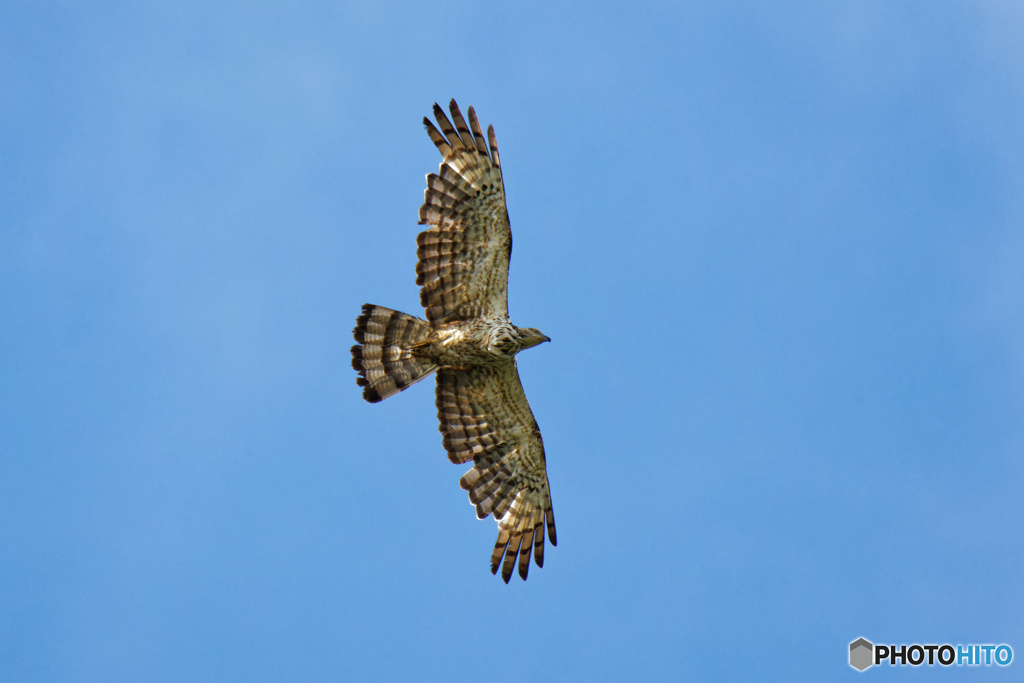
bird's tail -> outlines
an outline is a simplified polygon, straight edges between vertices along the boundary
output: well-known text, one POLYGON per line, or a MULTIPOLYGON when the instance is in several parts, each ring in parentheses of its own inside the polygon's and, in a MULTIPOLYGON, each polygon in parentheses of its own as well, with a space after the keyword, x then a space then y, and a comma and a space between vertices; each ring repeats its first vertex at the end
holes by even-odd
POLYGON ((352 347, 352 366, 358 372, 357 385, 364 387, 364 399, 371 403, 380 401, 401 391, 422 379, 438 367, 427 358, 413 354, 413 348, 427 340, 433 328, 425 321, 410 315, 381 306, 365 304, 353 330, 353 336, 357 344, 352 347))

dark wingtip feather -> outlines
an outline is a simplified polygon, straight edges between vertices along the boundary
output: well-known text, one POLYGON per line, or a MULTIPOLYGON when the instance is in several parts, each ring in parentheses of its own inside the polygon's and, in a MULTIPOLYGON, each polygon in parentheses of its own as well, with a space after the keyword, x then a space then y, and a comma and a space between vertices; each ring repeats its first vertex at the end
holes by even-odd
POLYGON ((522 580, 526 581, 528 574, 532 549, 532 539, 524 538, 519 553, 518 572, 522 580))
POLYGON ((513 572, 514 565, 519 552, 522 541, 522 536, 517 534, 511 538, 506 550, 505 557, 502 568, 502 576, 507 584, 513 572))
POLYGON ((557 542, 555 526, 555 521, 553 515, 553 509, 549 506, 546 512, 548 536, 552 546, 557 546, 557 542))
POLYGON ((534 560, 538 567, 543 568, 544 554, 545 528, 544 523, 538 523, 535 528, 534 533, 534 560))

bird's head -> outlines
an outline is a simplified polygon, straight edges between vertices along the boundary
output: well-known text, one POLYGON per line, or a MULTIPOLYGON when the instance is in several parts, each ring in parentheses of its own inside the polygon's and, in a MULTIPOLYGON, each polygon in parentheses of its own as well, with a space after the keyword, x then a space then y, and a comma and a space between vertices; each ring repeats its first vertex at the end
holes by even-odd
POLYGON ((531 348, 545 342, 551 341, 551 339, 535 328, 520 328, 522 343, 522 349, 531 348))

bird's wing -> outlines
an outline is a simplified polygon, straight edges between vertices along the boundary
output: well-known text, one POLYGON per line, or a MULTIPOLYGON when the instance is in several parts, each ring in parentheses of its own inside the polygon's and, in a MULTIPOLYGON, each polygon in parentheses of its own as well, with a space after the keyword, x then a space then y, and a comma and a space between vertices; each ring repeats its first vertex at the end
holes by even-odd
POLYGON ((423 206, 419 211, 420 224, 431 226, 418 236, 417 285, 421 285, 421 302, 425 309, 427 319, 435 325, 483 317, 507 315, 507 280, 512 241, 497 144, 492 125, 488 127, 486 143, 473 108, 468 109, 468 125, 454 99, 450 101, 451 122, 437 103, 433 109, 440 131, 426 116, 423 121, 429 136, 443 157, 438 174, 428 174, 423 206))
POLYGON ((542 438, 521 384, 515 363, 498 365, 474 367, 466 370, 442 368, 437 373, 437 408, 444 445, 452 462, 463 463, 472 460, 474 466, 460 480, 461 488, 466 489, 480 519, 493 515, 498 522, 498 537, 491 560, 492 574, 502 567, 502 578, 508 583, 518 555, 518 574, 526 580, 532 550, 537 566, 543 566, 545 527, 552 545, 556 545, 556 535, 542 438))

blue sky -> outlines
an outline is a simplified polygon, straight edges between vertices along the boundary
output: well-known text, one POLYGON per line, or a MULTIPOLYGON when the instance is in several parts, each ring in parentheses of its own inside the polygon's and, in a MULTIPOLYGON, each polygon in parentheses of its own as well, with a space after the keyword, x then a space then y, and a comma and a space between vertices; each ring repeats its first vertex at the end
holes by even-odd
MULTIPOLYGON (((558 680, 820 680, 919 673, 885 668, 858 674, 846 664, 848 643, 1008 643, 1024 658, 1024 75, 1024 10, 1013 2, 459 3, 298 2, 284 3, 6 3, 0 11, 0 563, 0 678, 13 681, 558 680), (348 351, 358 307, 366 301, 419 313, 413 265, 424 177, 440 160, 419 120, 452 96, 497 129, 515 241, 508 296, 514 322, 540 328, 554 340, 519 357, 523 383, 544 434, 560 543, 526 581, 505 585, 487 571, 495 525, 476 520, 438 435, 431 380, 377 406, 361 401, 348 351)), ((947 673, 958 680, 1004 679, 1013 672, 963 668, 947 673)))

